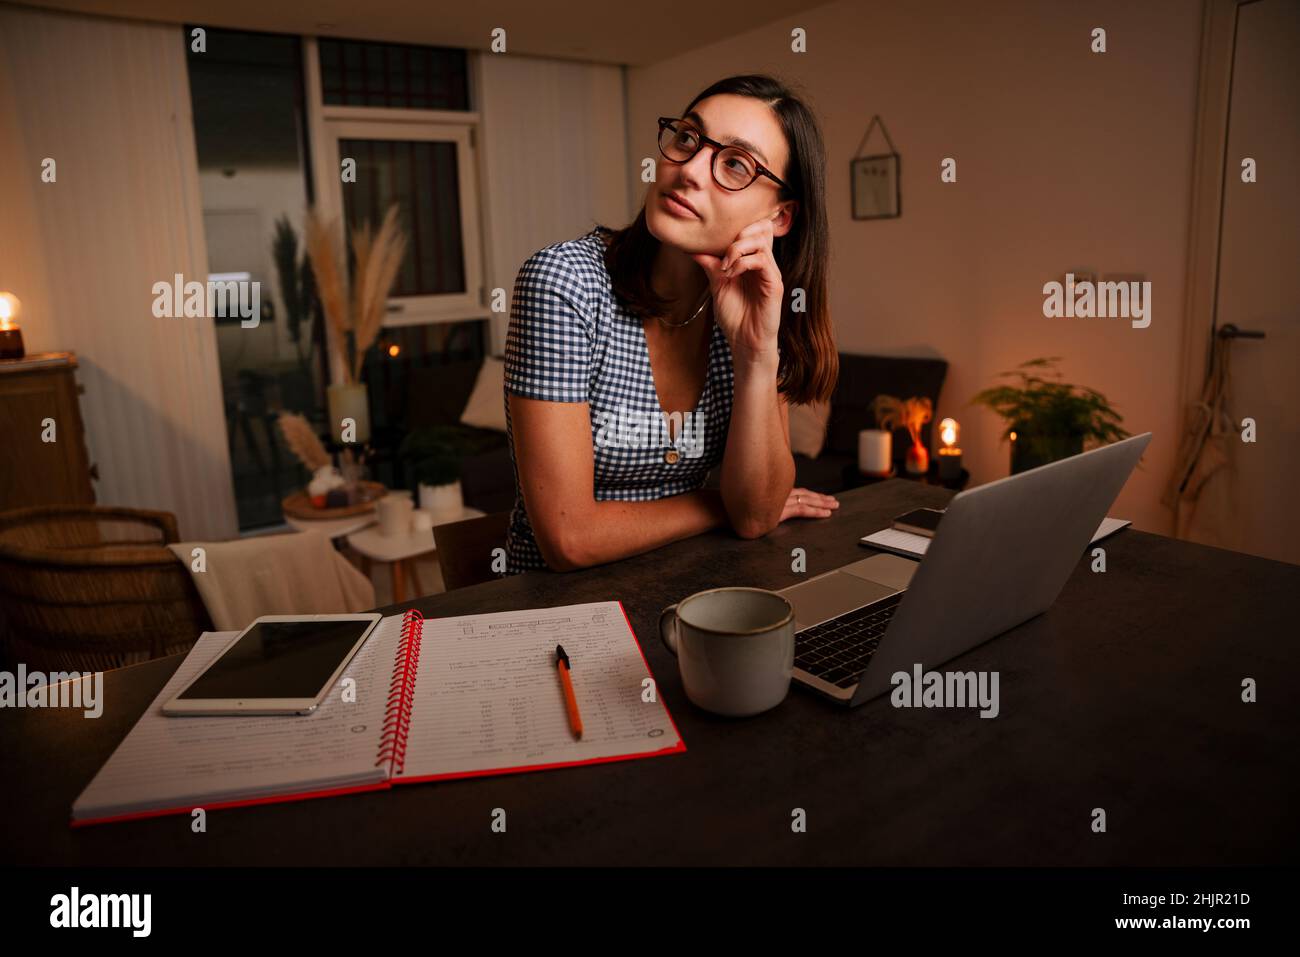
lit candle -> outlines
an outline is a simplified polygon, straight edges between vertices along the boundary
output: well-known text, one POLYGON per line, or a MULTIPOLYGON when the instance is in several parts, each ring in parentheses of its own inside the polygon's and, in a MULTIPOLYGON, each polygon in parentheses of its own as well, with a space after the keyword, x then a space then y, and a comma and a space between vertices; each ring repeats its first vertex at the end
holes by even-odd
POLYGON ((962 450, 957 445, 960 427, 953 418, 945 418, 940 423, 939 432, 942 445, 938 450, 938 465, 939 477, 941 481, 949 481, 956 480, 960 477, 962 470, 962 450))
POLYGON ((21 309, 20 301, 11 292, 0 292, 0 359, 22 359, 25 355, 25 351, 18 319, 21 309))

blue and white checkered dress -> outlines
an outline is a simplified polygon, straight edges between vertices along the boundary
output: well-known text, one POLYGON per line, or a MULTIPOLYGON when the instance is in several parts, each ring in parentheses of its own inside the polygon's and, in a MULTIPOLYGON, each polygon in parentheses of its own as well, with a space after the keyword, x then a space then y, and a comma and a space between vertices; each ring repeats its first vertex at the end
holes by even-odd
MULTIPOLYGON (((672 429, 675 439, 670 441, 655 387, 643 322, 616 298, 604 260, 605 241, 600 226, 578 239, 553 244, 532 255, 522 266, 515 281, 505 355, 505 393, 528 398, 559 402, 586 402, 589 406, 594 456, 594 500, 650 501, 701 488, 709 471, 722 461, 732 407, 734 378, 730 346, 715 322, 710 342, 707 379, 697 408, 672 429)), ((515 476, 515 499, 507 539, 507 575, 547 567, 537 545, 521 493, 507 398, 506 419, 515 476)))

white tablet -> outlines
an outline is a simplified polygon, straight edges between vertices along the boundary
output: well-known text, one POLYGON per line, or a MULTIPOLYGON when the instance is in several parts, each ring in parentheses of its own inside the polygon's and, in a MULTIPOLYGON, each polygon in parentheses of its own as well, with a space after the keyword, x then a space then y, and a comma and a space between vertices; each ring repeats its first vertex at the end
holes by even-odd
POLYGON ((166 715, 306 714, 315 710, 383 616, 377 613, 360 614, 304 616, 261 616, 236 637, 214 661, 162 707, 166 715))

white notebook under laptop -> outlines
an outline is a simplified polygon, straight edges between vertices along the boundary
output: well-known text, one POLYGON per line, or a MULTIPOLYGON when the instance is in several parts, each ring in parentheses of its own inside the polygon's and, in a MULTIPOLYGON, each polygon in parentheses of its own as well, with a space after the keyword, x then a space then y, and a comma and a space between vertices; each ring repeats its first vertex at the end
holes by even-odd
MULTIPOLYGON (((932 538, 903 531, 890 527, 860 538, 860 543, 885 551, 902 555, 906 557, 924 557, 932 538)), ((1101 523, 1091 540, 1094 543, 1131 524, 1129 520, 1106 517, 1101 523)))

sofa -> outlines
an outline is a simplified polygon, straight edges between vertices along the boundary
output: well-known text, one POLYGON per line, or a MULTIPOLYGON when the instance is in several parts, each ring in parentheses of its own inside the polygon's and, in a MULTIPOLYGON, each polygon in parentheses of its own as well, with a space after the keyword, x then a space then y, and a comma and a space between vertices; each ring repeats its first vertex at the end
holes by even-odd
MULTIPOLYGON (((877 427, 872 405, 876 396, 929 397, 937 408, 947 369, 946 360, 934 358, 903 358, 839 353, 840 373, 831 401, 824 446, 816 458, 795 454, 796 486, 833 494, 847 488, 846 478, 856 469, 858 431, 877 427)), ((456 428, 464 451, 461 461, 461 484, 465 504, 489 513, 509 510, 514 504, 513 472, 506 436, 504 432, 461 425, 460 419, 474 387, 482 361, 471 360, 411 371, 410 427, 442 425, 456 428)), ((894 432, 893 455, 900 473, 910 440, 905 427, 894 432)), ((705 484, 717 488, 720 469, 713 469, 705 484)), ((923 428, 922 439, 929 447, 932 422, 923 428)))
MULTIPOLYGON (((900 398, 929 397, 936 408, 947 369, 946 360, 934 358, 903 358, 839 353, 839 376, 831 399, 824 446, 815 458, 795 452, 796 486, 827 494, 833 494, 860 483, 845 481, 856 473, 858 432, 878 426, 871 406, 878 395, 890 395, 900 398)), ((893 434, 892 450, 895 467, 902 472, 910 438, 907 429, 899 427, 893 434)), ((706 485, 717 488, 720 468, 710 472, 706 485)), ((932 423, 922 428, 922 440, 929 446, 932 423)))
POLYGON ((481 360, 467 360, 447 363, 436 367, 411 369, 408 405, 408 425, 412 429, 430 426, 445 426, 455 430, 461 450, 461 486, 464 505, 490 513, 510 510, 514 503, 514 486, 510 453, 505 432, 462 425, 460 420, 475 386, 479 371, 483 364, 481 360))

